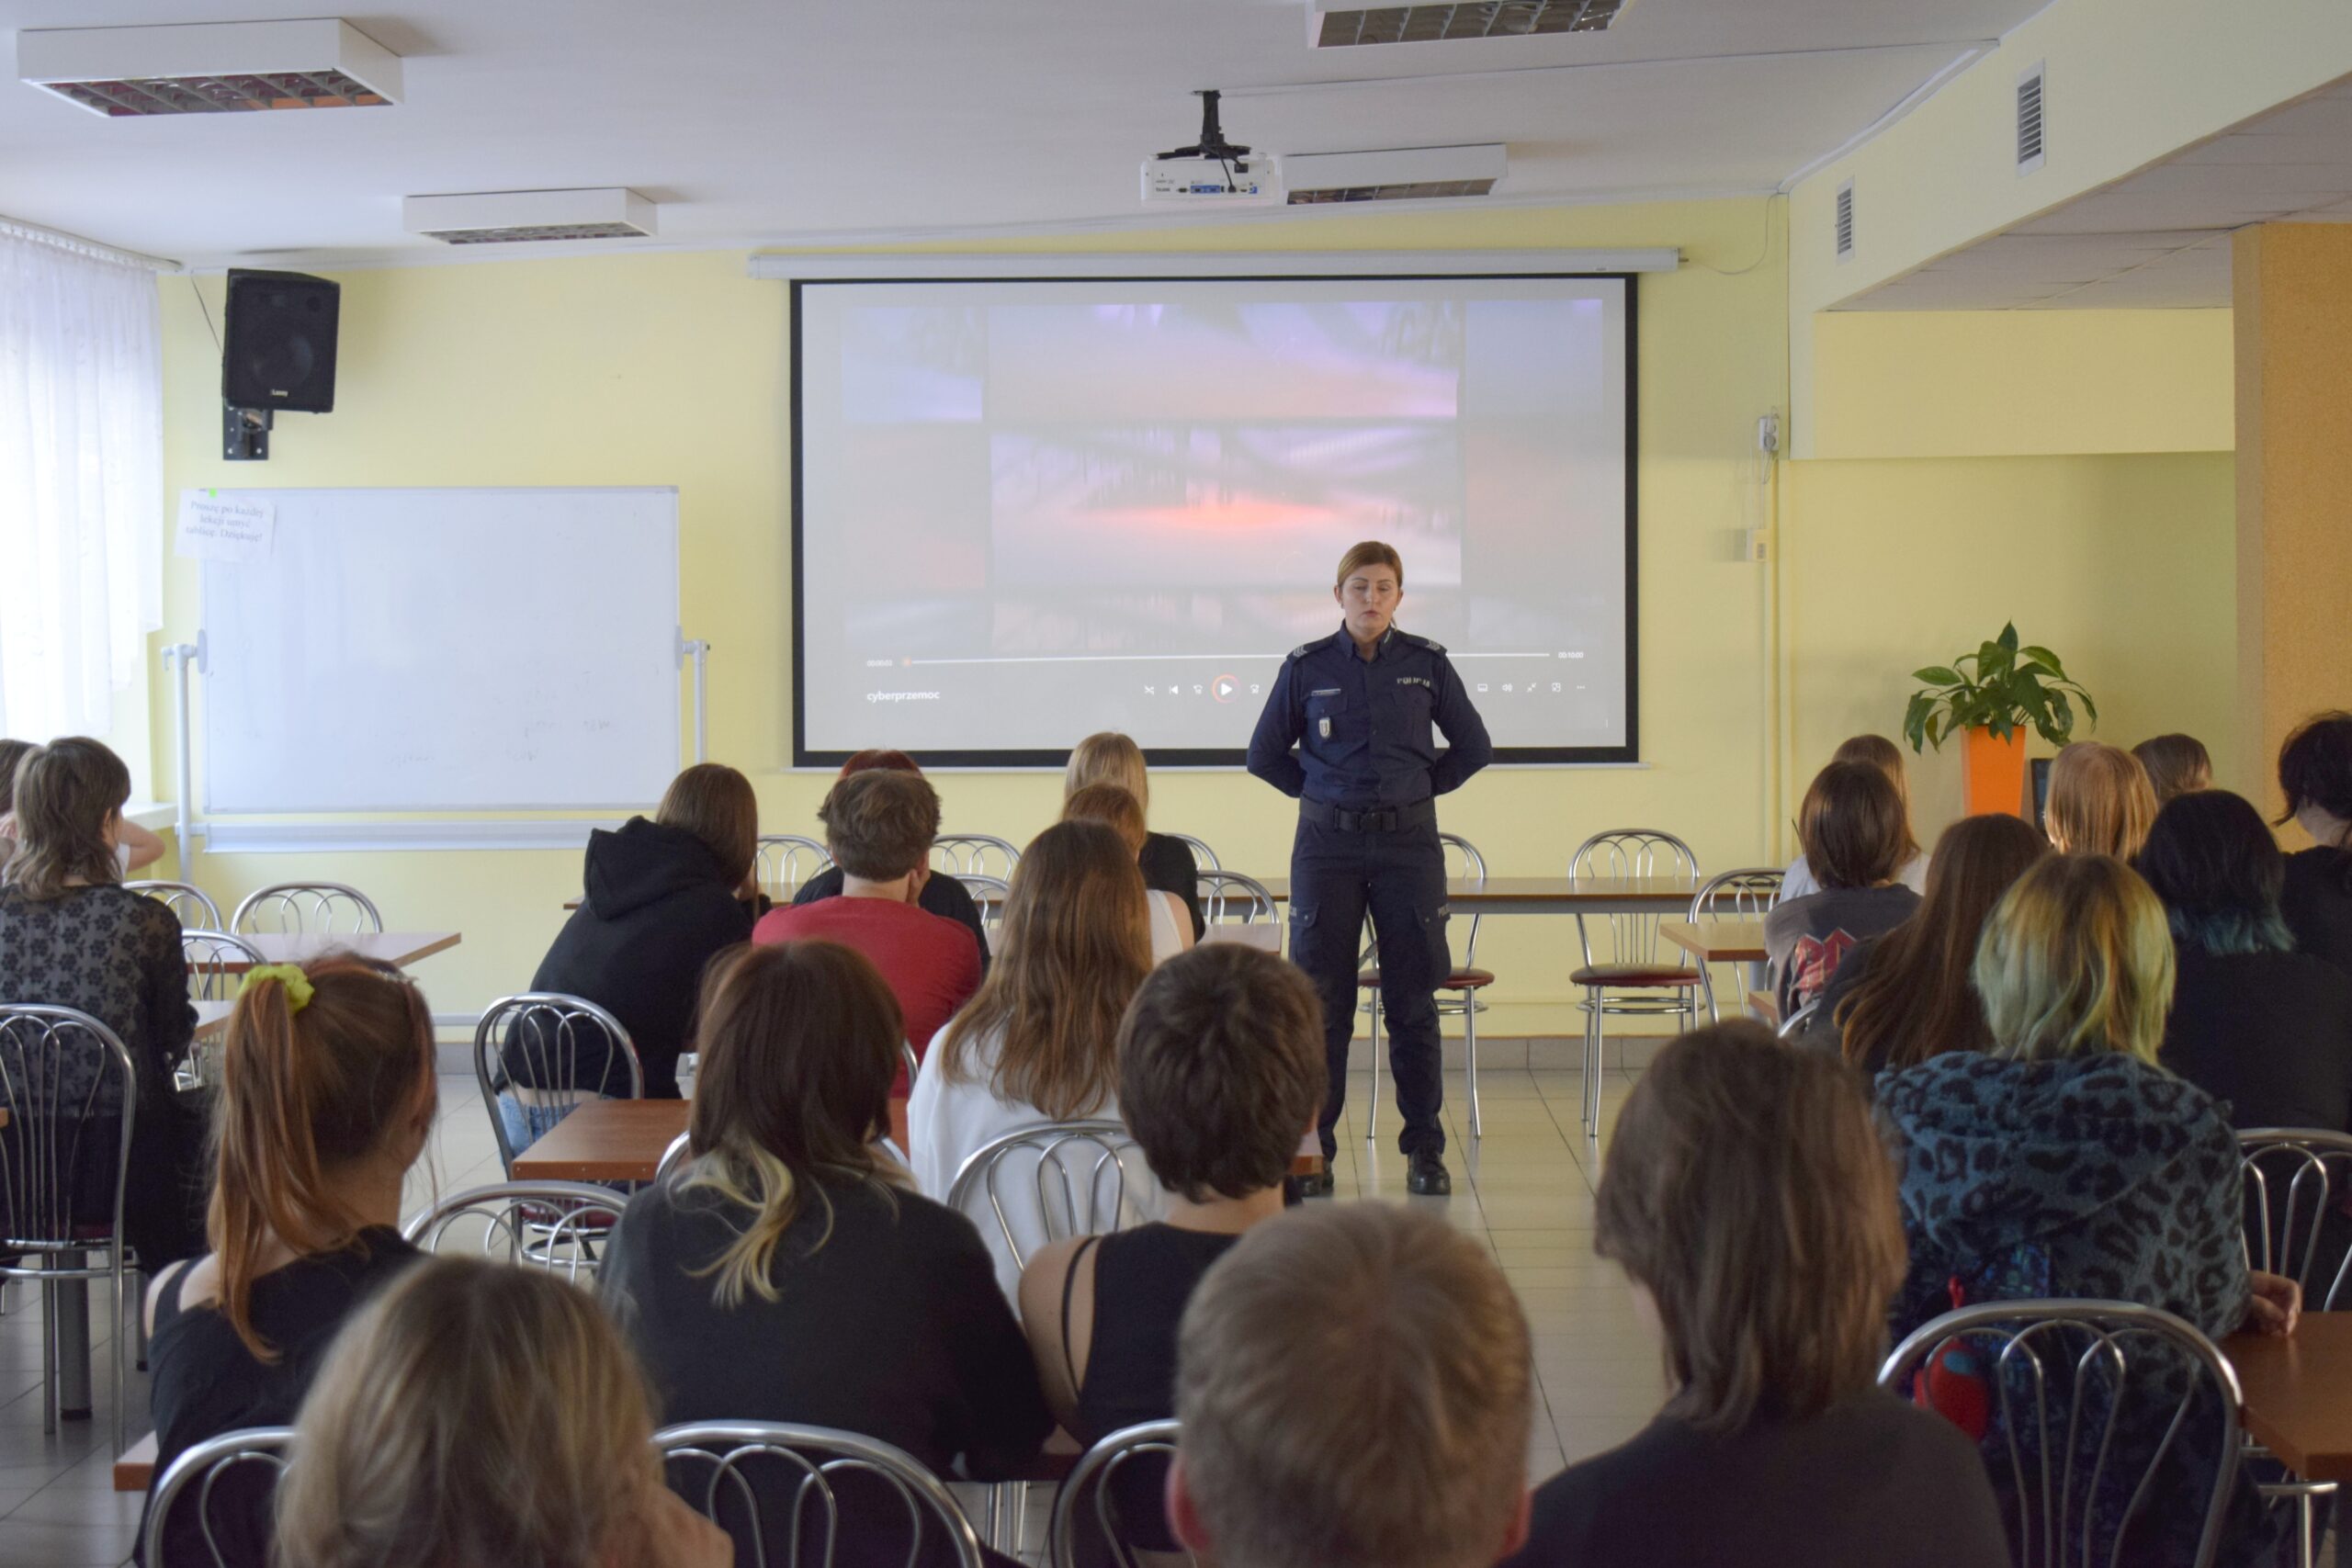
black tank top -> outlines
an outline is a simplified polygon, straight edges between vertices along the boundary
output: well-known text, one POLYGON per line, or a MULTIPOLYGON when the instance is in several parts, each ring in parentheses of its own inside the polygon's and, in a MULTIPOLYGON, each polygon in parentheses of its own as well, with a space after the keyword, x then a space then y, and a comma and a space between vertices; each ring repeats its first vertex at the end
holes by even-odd
MULTIPOLYGON (((1201 1233, 1156 1223, 1088 1240, 1096 1250, 1093 1320, 1087 1369, 1078 1393, 1078 1437, 1088 1443, 1130 1425, 1172 1416, 1177 1329, 1192 1292, 1204 1274, 1238 1239, 1238 1235, 1201 1233)), ((1069 1344, 1069 1282, 1066 1280, 1062 1318, 1065 1347, 1069 1344)))

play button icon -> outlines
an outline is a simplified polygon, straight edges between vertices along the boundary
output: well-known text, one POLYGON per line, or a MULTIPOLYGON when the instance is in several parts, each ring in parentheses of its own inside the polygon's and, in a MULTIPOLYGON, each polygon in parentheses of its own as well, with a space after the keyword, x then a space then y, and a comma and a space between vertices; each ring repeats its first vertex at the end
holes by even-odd
POLYGON ((1230 703, 1240 688, 1237 678, 1228 674, 1222 674, 1216 677, 1212 686, 1212 694, 1216 701, 1221 704, 1230 703))

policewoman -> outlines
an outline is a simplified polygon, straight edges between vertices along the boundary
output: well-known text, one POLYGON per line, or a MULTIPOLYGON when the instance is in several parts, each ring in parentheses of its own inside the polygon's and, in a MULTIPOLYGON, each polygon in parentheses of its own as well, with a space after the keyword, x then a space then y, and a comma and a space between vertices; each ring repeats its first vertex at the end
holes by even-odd
POLYGON ((1326 1170, 1306 1190, 1328 1194, 1356 1006, 1359 945, 1367 910, 1377 940, 1384 1018, 1402 1125, 1397 1145, 1408 1159, 1408 1190, 1416 1194, 1447 1194, 1452 1187, 1442 1156, 1441 1046, 1433 990, 1450 973, 1444 865, 1433 800, 1459 786, 1491 760, 1490 739, 1443 647, 1392 625, 1404 591, 1402 561, 1389 545, 1366 541, 1351 548, 1339 563, 1334 595, 1345 617, 1338 633, 1292 650, 1276 677, 1248 750, 1248 771, 1300 802, 1290 883, 1291 955, 1317 988, 1326 1028, 1328 1089, 1319 1124, 1326 1170), (1442 755, 1432 740, 1432 721, 1449 743, 1442 755))

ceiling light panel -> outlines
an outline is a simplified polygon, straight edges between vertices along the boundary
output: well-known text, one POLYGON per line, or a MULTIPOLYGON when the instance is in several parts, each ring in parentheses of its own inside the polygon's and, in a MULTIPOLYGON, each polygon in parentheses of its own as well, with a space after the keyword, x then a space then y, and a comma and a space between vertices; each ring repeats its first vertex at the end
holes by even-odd
POLYGON ((1309 0, 1309 41, 1317 48, 1546 36, 1607 30, 1632 0, 1494 0, 1475 4, 1417 4, 1365 7, 1349 0, 1309 0))
POLYGON ((347 23, 332 17, 300 20, 20 31, 17 36, 19 78, 106 118, 311 108, 383 107, 399 102, 401 95, 401 60, 347 23))
POLYGON ((1456 146, 1285 155, 1282 161, 1290 206, 1373 200, 1408 200, 1488 195, 1506 171, 1506 148, 1501 142, 1456 146))
POLYGON ((656 203, 623 186, 596 188, 470 193, 410 197, 403 198, 403 225, 409 232, 455 244, 641 238, 656 232, 656 203))

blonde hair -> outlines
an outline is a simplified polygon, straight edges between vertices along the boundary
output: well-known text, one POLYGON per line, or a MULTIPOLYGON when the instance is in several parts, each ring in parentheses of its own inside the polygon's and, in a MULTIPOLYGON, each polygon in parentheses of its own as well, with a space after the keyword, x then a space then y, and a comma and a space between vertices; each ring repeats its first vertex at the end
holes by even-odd
POLYGON ((289 1568, 594 1568, 606 1560, 641 1561, 623 1548, 662 1482, 653 1449, 650 1401, 637 1363, 610 1320, 589 1293, 540 1269, 447 1257, 414 1265, 345 1325, 296 1420, 299 1457, 277 1490, 275 1563, 289 1568))
POLYGON ((1335 575, 1335 586, 1343 586, 1352 573, 1371 566, 1385 566, 1394 572, 1399 590, 1404 586, 1405 575, 1400 557, 1393 547, 1379 541, 1364 541, 1352 546, 1340 558, 1335 575))
POLYGON ((1066 799, 1061 818, 1063 821, 1089 820, 1100 822, 1114 830, 1133 853, 1139 854, 1148 840, 1145 809, 1130 791, 1115 784, 1090 784, 1070 794, 1066 799))
POLYGON ((1185 1310, 1179 1337, 1176 1412, 1184 1432, 1179 1462, 1222 1568, 1281 1568, 1307 1563, 1368 1568, 1484 1568, 1494 1561, 1524 1489, 1532 1393, 1529 1329, 1515 1293, 1497 1265, 1476 1243, 1429 1213, 1374 1202, 1296 1209, 1251 1228, 1207 1274, 1185 1310))
POLYGON ((101 741, 73 736, 26 751, 14 773, 15 850, 6 863, 6 882, 34 900, 55 899, 78 884, 107 886, 120 882, 119 864, 106 837, 107 826, 129 798, 131 782, 126 764, 101 741))
POLYGON ((2052 855, 2025 871, 1987 920, 1973 968, 1973 982, 1984 1003, 1992 1055, 2018 1060, 2049 1060, 2104 1050, 2154 1063, 2175 990, 2175 953, 2165 908, 2146 882, 2123 863, 2108 855, 2052 855))
POLYGON ((689 832, 711 850, 729 887, 740 885, 748 876, 758 852, 758 806, 755 793, 746 775, 730 766, 707 762, 689 766, 673 780, 657 808, 654 821, 689 832))
POLYGON ((1099 784, 1115 784, 1129 793, 1148 818, 1149 799, 1148 771, 1142 750, 1131 738, 1120 732, 1099 732, 1084 739, 1073 748, 1065 772, 1064 786, 1066 802, 1087 786, 1099 784))
POLYGON ((2051 769, 2046 814, 2047 830, 2052 843, 2062 853, 2103 854, 2128 861, 2138 853, 2153 824, 2158 805, 2146 770, 2132 754, 2101 742, 2072 742, 2060 750, 2051 769))

